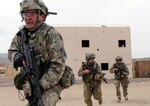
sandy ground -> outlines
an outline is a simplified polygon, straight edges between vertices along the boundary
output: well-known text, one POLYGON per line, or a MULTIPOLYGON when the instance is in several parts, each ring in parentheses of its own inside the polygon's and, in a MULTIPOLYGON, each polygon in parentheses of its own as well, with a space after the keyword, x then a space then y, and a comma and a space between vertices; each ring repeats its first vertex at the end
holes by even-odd
MULTIPOLYGON (((102 106, 150 106, 150 79, 148 78, 144 79, 131 79, 131 82, 129 86, 129 100, 127 101, 125 101, 123 97, 121 103, 117 103, 117 99, 115 95, 115 89, 112 79, 107 85, 106 83, 102 83, 102 88, 103 102, 102 106)), ((21 102, 19 99, 18 92, 15 88, 13 84, 13 78, 11 77, 5 77, 4 75, 0 75, 0 106, 24 106, 27 102, 28 101, 21 102)), ((62 94, 61 95, 62 100, 59 101, 57 105, 58 106, 86 106, 85 102, 84 104, 83 93, 83 85, 79 80, 76 84, 68 89, 64 90, 62 94)), ((93 105, 95 106, 99 106, 97 101, 93 99, 93 105)))

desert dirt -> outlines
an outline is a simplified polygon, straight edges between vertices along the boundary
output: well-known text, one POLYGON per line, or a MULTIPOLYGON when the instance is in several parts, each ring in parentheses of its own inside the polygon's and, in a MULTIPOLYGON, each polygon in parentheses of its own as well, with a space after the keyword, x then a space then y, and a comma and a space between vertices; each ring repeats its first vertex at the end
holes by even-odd
MULTIPOLYGON (((148 78, 136 79, 130 79, 130 82, 128 90, 129 96, 129 100, 127 101, 126 102, 122 96, 122 100, 119 104, 117 101, 117 99, 115 93, 115 87, 112 80, 109 81, 108 84, 107 84, 103 82, 102 85, 102 90, 103 102, 102 106, 150 106, 150 79, 148 78)), ((13 77, 7 77, 4 75, 0 75, 0 106, 25 106, 26 103, 27 105, 27 101, 21 102, 19 99, 18 92, 15 88, 13 84, 13 77)), ((77 83, 68 89, 64 90, 61 95, 61 99, 62 98, 57 104, 57 106, 86 106, 85 102, 84 104, 83 91, 83 85, 81 81, 77 81, 77 83)), ((93 106, 99 106, 97 101, 92 98, 93 102, 93 106)))

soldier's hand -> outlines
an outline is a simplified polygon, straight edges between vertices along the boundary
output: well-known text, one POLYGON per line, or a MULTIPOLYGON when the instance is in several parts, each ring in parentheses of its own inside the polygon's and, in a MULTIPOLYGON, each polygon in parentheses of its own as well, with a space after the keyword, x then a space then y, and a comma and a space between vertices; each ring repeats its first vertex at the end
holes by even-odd
POLYGON ((92 72, 89 70, 85 70, 85 74, 90 74, 92 72))
POLYGON ((121 77, 123 78, 128 76, 128 73, 123 72, 123 75, 121 77))
POLYGON ((100 78, 98 74, 97 74, 94 76, 95 80, 100 80, 100 78))
POLYGON ((23 67, 25 64, 25 58, 23 54, 19 53, 17 53, 14 57, 13 62, 13 66, 14 68, 23 67))
POLYGON ((24 94, 27 98, 27 96, 31 96, 31 90, 30 83, 27 81, 25 84, 24 83, 22 87, 23 89, 24 94))
POLYGON ((118 72, 119 71, 118 68, 114 68, 113 71, 114 72, 118 72))
POLYGON ((126 77, 128 74, 129 73, 123 72, 123 73, 126 77))

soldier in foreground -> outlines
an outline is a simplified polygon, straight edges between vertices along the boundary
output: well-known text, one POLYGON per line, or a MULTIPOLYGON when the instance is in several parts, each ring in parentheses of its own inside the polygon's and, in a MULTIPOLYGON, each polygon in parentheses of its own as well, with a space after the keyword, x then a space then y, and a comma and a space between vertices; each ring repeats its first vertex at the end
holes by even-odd
POLYGON ((59 99, 61 93, 64 88, 60 82, 61 77, 62 78, 65 68, 66 52, 65 52, 63 40, 59 32, 57 32, 54 28, 50 26, 45 23, 46 17, 52 12, 48 12, 48 9, 44 3, 40 0, 23 0, 20 4, 20 13, 25 23, 25 24, 18 32, 13 39, 9 49, 8 52, 8 57, 9 59, 12 63, 15 69, 16 69, 21 66, 21 69, 20 74, 16 77, 15 82, 16 85, 18 90, 23 90, 25 96, 29 103, 28 106, 55 106, 59 99))
POLYGON ((87 105, 88 106, 93 106, 91 98, 93 94, 93 97, 97 100, 98 100, 100 106, 102 103, 102 99, 101 84, 101 79, 100 77, 102 74, 100 67, 97 62, 94 61, 95 57, 95 54, 91 53, 86 53, 85 56, 86 58, 86 62, 83 62, 81 67, 78 73, 79 76, 82 76, 82 79, 84 83, 84 95, 83 93, 85 102, 87 105), (95 71, 95 72, 93 71, 94 69, 95 71))
POLYGON ((114 59, 116 60, 116 64, 115 62, 110 69, 110 73, 114 73, 115 81, 116 90, 116 94, 118 98, 118 102, 122 101, 121 100, 120 83, 122 85, 123 91, 123 95, 126 101, 127 99, 128 101, 128 94, 127 90, 129 82, 128 75, 129 75, 129 71, 126 65, 123 61, 122 57, 120 56, 118 56, 114 59))

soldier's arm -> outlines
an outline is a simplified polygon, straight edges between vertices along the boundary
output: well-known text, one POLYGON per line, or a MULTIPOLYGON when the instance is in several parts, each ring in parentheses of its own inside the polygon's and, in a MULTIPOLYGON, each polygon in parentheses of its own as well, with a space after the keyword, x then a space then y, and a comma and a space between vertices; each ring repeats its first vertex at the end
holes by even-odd
POLYGON ((85 71, 83 68, 83 67, 82 65, 78 72, 78 76, 82 76, 87 73, 85 71))
POLYGON ((66 53, 64 49, 64 46, 63 41, 60 34, 56 31, 54 29, 50 29, 52 30, 48 32, 48 35, 45 42, 48 44, 46 44, 47 46, 47 53, 44 53, 45 57, 44 55, 45 60, 50 62, 49 67, 47 72, 45 73, 44 74, 40 80, 40 84, 44 89, 48 89, 48 88, 52 87, 59 82, 60 78, 61 79, 64 72, 65 66, 65 61, 67 57, 66 58, 66 53))
POLYGON ((125 73, 127 77, 129 74, 129 70, 126 64, 124 62, 126 72, 125 73))
POLYGON ((102 71, 101 68, 97 62, 96 65, 96 69, 98 70, 98 74, 101 75, 102 75, 102 71))
POLYGON ((21 52, 21 47, 20 42, 21 44, 21 40, 20 36, 16 35, 12 40, 10 47, 8 50, 8 58, 13 65, 13 61, 15 54, 19 52, 20 50, 21 52))
POLYGON ((118 69, 114 67, 114 64, 113 64, 110 69, 109 72, 111 73, 115 73, 113 72, 120 71, 118 69))
POLYGON ((113 67, 112 65, 109 71, 111 73, 115 72, 113 71, 113 67))

